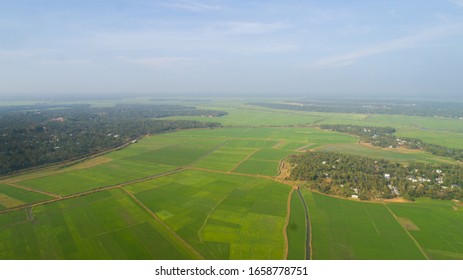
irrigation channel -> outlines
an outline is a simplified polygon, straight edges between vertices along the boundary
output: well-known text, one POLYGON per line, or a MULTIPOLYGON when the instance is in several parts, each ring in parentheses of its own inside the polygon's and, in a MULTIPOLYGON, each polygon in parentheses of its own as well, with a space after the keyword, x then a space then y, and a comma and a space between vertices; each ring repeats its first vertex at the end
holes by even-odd
POLYGON ((311 244, 310 240, 311 240, 310 236, 311 232, 310 227, 310 222, 308 213, 308 209, 305 200, 302 195, 299 189, 297 189, 298 194, 302 201, 305 213, 306 233, 306 248, 305 253, 306 251, 305 258, 306 260, 310 260, 311 258, 311 244))

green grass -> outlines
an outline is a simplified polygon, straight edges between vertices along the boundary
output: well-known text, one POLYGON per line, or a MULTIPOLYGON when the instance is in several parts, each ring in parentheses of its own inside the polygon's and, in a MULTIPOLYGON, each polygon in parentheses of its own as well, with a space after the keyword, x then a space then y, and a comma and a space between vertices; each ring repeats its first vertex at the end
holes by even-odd
POLYGON ((309 214, 311 222, 312 232, 313 259, 424 259, 424 257, 405 231, 384 205, 376 203, 355 202, 314 193, 304 190, 304 197, 309 208, 309 214))
POLYGON ((296 142, 302 143, 302 146, 311 143, 318 146, 326 144, 341 143, 354 143, 358 141, 358 138, 345 134, 313 128, 285 127, 280 128, 264 127, 257 127, 255 128, 249 127, 247 128, 224 128, 214 129, 192 130, 180 131, 175 133, 159 135, 158 138, 167 137, 172 140, 176 138, 187 139, 191 141, 202 139, 216 139, 231 140, 225 145, 229 147, 254 148, 271 147, 277 144, 281 141, 296 142))
POLYGON ((269 180, 240 176, 190 170, 144 182, 124 187, 132 192, 171 228, 204 256, 209 259, 282 259, 284 255, 284 240, 283 231, 285 222, 287 197, 291 188, 269 180))
POLYGON ((390 204, 388 206, 394 213, 397 217, 409 219, 416 227, 409 229, 409 233, 413 236, 422 247, 431 259, 463 259, 463 207, 461 203, 450 201, 440 201, 428 199, 419 199, 416 203, 390 204))
POLYGON ((279 163, 278 161, 272 161, 256 160, 248 159, 239 165, 233 172, 247 174, 259 175, 270 176, 274 176, 278 175, 278 171, 279 163))
POLYGON ((189 259, 193 256, 175 240, 167 230, 157 223, 143 210, 137 205, 121 190, 112 190, 36 207, 28 215, 26 210, 20 210, 0 215, 0 259, 189 259))
POLYGON ((290 209, 291 212, 289 222, 286 231, 288 239, 288 254, 287 259, 292 260, 304 260, 306 256, 306 245, 307 227, 305 219, 305 212, 303 204, 300 197, 296 191, 294 191, 291 196, 290 209))
POLYGON ((249 108, 245 106, 241 108, 214 108, 216 109, 228 111, 228 115, 216 118, 176 116, 167 118, 168 119, 185 119, 210 122, 218 122, 226 126, 250 126, 273 125, 304 125, 311 124, 324 118, 314 114, 312 114, 303 112, 301 113, 293 111, 279 111, 263 109, 249 108))
POLYGON ((87 191, 101 187, 114 185, 141 178, 151 176, 175 169, 175 167, 171 166, 155 164, 149 164, 142 162, 127 160, 117 160, 103 164, 90 168, 72 171, 63 173, 20 182, 19 184, 24 186, 57 194, 65 195, 87 191))

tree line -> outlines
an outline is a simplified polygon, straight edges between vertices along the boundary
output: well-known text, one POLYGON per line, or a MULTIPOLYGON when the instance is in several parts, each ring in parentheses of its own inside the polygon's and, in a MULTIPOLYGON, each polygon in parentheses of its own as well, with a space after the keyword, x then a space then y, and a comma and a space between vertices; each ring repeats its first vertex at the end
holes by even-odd
POLYGON ((365 157, 331 152, 308 152, 300 155, 292 155, 286 160, 291 164, 290 180, 303 181, 305 187, 324 193, 348 197, 357 197, 363 200, 378 198, 386 198, 403 197, 410 200, 419 197, 429 197, 439 199, 461 199, 463 195, 463 171, 458 165, 442 165, 436 166, 423 163, 411 163, 407 166, 381 159, 377 160, 365 157))
POLYGON ((181 129, 219 127, 219 123, 204 122, 183 120, 166 120, 158 118, 170 116, 203 116, 213 117, 223 115, 227 112, 208 110, 198 110, 192 107, 173 105, 120 105, 104 108, 95 108, 88 105, 78 104, 76 105, 61 105, 16 106, 15 110, 9 108, 0 108, 0 167, 0 174, 5 174, 24 169, 86 156, 114 148, 134 140, 144 135, 166 132, 181 129))

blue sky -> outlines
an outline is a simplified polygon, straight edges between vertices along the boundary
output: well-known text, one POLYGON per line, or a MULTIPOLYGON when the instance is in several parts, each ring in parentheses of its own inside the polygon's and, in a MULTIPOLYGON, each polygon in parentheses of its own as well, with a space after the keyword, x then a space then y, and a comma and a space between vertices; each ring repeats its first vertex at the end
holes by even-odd
POLYGON ((358 96, 389 97, 394 96, 463 97, 463 0, 459 0, 319 1, 264 1, 178 0, 150 1, 140 0, 86 1, 14 0, 0 3, 0 96, 28 94, 103 94, 216 95, 271 95, 358 96))

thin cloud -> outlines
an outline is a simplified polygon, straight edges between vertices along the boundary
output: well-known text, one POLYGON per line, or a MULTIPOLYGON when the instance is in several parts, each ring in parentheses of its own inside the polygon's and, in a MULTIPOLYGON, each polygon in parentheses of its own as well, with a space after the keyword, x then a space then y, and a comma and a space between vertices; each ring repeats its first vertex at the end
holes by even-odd
POLYGON ((252 45, 248 45, 234 46, 234 48, 230 49, 231 52, 248 55, 259 54, 285 53, 292 52, 296 51, 300 49, 300 46, 293 44, 272 44, 268 44, 252 45))
POLYGON ((350 65, 363 58, 401 50, 418 48, 424 45, 427 41, 431 41, 439 37, 457 33, 461 33, 463 24, 456 24, 449 26, 433 28, 414 35, 404 37, 361 49, 354 51, 332 56, 319 59, 309 65, 312 68, 327 68, 340 67, 350 65))
POLYGON ((48 52, 48 50, 1 50, 0 48, 0 57, 25 57, 34 56, 42 54, 46 52, 48 52))
POLYGON ((211 5, 209 5, 202 3, 195 2, 191 3, 178 2, 176 3, 165 3, 162 5, 174 8, 179 9, 185 10, 193 12, 203 12, 210 11, 219 10, 223 9, 219 6, 211 5))
POLYGON ((45 64, 54 65, 80 65, 91 64, 92 62, 91 60, 85 59, 57 59, 53 60, 47 60, 41 61, 45 64))
POLYGON ((226 29, 231 33, 236 34, 257 34, 272 33, 289 27, 289 25, 279 22, 272 23, 256 22, 230 22, 223 24, 226 29))
POLYGON ((461 7, 463 7, 463 0, 449 0, 449 2, 457 5, 461 7))
POLYGON ((134 64, 149 66, 161 67, 184 66, 188 65, 195 60, 195 58, 189 57, 151 57, 134 59, 123 56, 120 56, 116 59, 123 61, 134 64))

